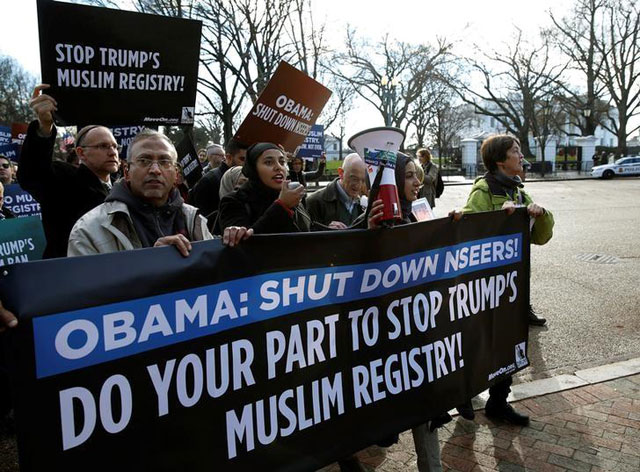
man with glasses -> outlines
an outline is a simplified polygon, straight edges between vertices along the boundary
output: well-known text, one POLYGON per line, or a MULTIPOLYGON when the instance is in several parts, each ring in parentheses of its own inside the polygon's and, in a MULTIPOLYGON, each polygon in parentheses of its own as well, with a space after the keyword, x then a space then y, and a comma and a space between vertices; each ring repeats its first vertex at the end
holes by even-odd
POLYGON ((4 156, 5 155, 0 155, 0 183, 6 186, 12 183, 13 177, 13 164, 10 159, 4 156))
POLYGON ((203 172, 207 172, 215 169, 219 167, 225 159, 225 151, 223 147, 219 144, 212 144, 206 148, 204 161, 206 164, 203 169, 203 172))
POLYGON ((357 153, 347 155, 338 171, 339 177, 332 182, 323 189, 315 192, 307 198, 306 206, 313 222, 335 229, 345 229, 352 224, 363 211, 360 202, 361 191, 366 180, 366 165, 357 153))
POLYGON ((18 180, 23 189, 29 192, 41 205, 42 222, 47 242, 43 258, 66 257, 68 239, 71 229, 78 218, 104 201, 111 188, 110 175, 119 169, 119 148, 109 128, 97 125, 86 126, 77 133, 75 141, 75 149, 81 163, 77 168, 65 162, 53 160, 53 152, 57 130, 53 120, 53 114, 57 109, 57 103, 54 98, 40 92, 50 86, 43 84, 35 88, 29 105, 38 117, 29 126, 22 150, 18 175, 18 180))
POLYGON ((206 219, 199 215, 195 207, 185 204, 175 186, 178 170, 176 149, 166 136, 156 131, 145 129, 138 133, 129 146, 124 178, 115 183, 105 202, 81 217, 74 226, 69 237, 68 256, 74 256, 96 254, 150 247, 174 245, 183 256, 187 257, 191 249, 191 242, 213 238, 206 227, 206 219))

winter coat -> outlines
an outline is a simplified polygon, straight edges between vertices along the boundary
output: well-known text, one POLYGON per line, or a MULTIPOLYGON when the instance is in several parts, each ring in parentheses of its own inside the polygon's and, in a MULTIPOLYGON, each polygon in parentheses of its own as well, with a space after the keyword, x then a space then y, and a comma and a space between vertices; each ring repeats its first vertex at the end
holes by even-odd
POLYGON ((82 164, 78 167, 59 161, 53 161, 52 157, 57 130, 54 126, 50 137, 42 137, 38 135, 38 121, 33 121, 29 126, 22 150, 17 177, 22 188, 28 192, 40 203, 43 227, 47 242, 43 258, 66 257, 69 234, 75 222, 88 211, 103 203, 108 193, 108 189, 90 169, 82 164))
MULTIPOLYGON (((68 256, 75 256, 99 254, 120 251, 139 249, 143 246, 134 228, 129 209, 126 204, 120 201, 108 201, 92 210, 80 218, 74 226, 69 237, 68 250, 68 256)), ((200 215, 195 207, 183 203, 182 210, 185 220, 189 241, 198 241, 212 239, 213 237, 206 227, 206 219, 200 215)))
POLYGON ((189 203, 196 206, 205 217, 209 218, 210 215, 218 210, 220 199, 219 192, 221 180, 224 174, 230 167, 223 161, 218 167, 207 173, 198 181, 189 194, 189 203))
POLYGON ((286 208, 278 201, 279 191, 266 186, 261 182, 257 168, 257 162, 260 156, 268 150, 274 149, 281 152, 279 147, 271 143, 256 143, 248 149, 242 172, 249 180, 239 189, 221 199, 218 219, 221 230, 231 226, 240 226, 253 229, 255 234, 285 233, 309 231, 311 226, 311 219, 302 204, 293 209, 286 208))
POLYGON ((351 213, 349 213, 340 198, 338 186, 340 179, 336 179, 321 190, 316 191, 306 199, 306 207, 312 220, 323 225, 327 226, 333 221, 340 221, 349 227, 363 211, 359 203, 355 204, 351 213))
MULTIPOLYGON (((463 213, 471 213, 498 210, 502 209, 502 205, 507 201, 512 201, 517 204, 521 203, 522 205, 527 206, 533 202, 530 196, 520 188, 516 188, 513 199, 507 195, 495 195, 490 191, 489 186, 485 177, 479 177, 474 183, 465 206, 462 209, 463 213)), ((545 209, 545 213, 536 219, 531 234, 531 242, 534 244, 542 245, 548 242, 551 238, 553 234, 554 219, 552 213, 545 209)))

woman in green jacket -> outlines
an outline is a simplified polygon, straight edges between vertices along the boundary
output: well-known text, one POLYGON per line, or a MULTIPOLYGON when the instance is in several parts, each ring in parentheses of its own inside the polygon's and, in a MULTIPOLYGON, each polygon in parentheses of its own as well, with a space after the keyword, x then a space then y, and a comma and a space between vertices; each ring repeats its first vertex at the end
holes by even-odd
MULTIPOLYGON (((508 135, 494 135, 485 140, 481 148, 481 154, 484 164, 488 171, 483 177, 477 179, 472 188, 466 204, 462 210, 463 214, 504 209, 511 213, 519 206, 525 206, 534 222, 531 231, 531 243, 541 245, 546 243, 552 238, 554 222, 553 215, 549 211, 533 202, 530 196, 522 190, 524 186, 520 177, 523 173, 522 163, 523 159, 518 139, 508 135)), ((512 381, 511 376, 489 388, 490 396, 485 408, 486 415, 490 417, 518 425, 525 426, 529 424, 529 418, 517 412, 507 403, 507 399, 512 381)), ((542 318, 537 320, 543 322, 542 318)))

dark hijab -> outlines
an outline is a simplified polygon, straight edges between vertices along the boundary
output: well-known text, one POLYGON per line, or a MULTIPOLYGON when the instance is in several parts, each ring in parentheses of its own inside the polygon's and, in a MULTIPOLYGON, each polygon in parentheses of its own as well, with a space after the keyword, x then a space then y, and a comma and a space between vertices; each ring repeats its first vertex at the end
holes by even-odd
POLYGON ((262 142, 260 143, 256 143, 248 148, 245 161, 243 167, 242 172, 248 179, 250 181, 264 185, 260 180, 257 169, 257 163, 258 159, 265 151, 273 149, 282 152, 281 148, 272 143, 262 142))
POLYGON ((395 177, 398 194, 400 200, 402 215, 402 224, 412 223, 412 203, 406 199, 405 192, 405 177, 406 167, 409 162, 412 162, 410 157, 405 154, 398 152, 396 158, 395 177))
POLYGON ((254 144, 248 148, 245 161, 241 172, 249 179, 240 188, 236 193, 239 198, 245 201, 252 202, 252 209, 260 215, 279 197, 279 191, 266 186, 260 179, 257 169, 257 163, 258 159, 265 151, 273 149, 283 152, 278 146, 272 143, 263 142, 254 144))
MULTIPOLYGON (((279 197, 280 191, 270 188, 261 181, 257 169, 257 163, 259 158, 264 152, 272 149, 282 152, 281 148, 274 144, 264 142, 254 144, 248 148, 242 171, 248 180, 235 192, 227 197, 242 202, 252 225, 265 214, 279 197)), ((293 219, 288 216, 282 220, 273 220, 273 225, 269 225, 263 232, 285 232, 308 231, 312 222, 300 204, 294 210, 293 219)))

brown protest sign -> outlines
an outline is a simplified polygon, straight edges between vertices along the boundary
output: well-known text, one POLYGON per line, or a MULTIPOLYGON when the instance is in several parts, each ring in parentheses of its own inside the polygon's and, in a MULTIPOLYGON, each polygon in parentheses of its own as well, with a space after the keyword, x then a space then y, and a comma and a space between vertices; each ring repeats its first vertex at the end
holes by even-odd
POLYGON ((269 142, 280 144, 288 151, 293 152, 302 143, 316 121, 332 92, 324 86, 286 62, 282 61, 249 113, 240 126, 234 138, 243 143, 249 145, 258 142, 269 142))
POLYGON ((27 133, 28 125, 27 123, 11 123, 11 135, 12 143, 17 144, 21 148, 27 133))

